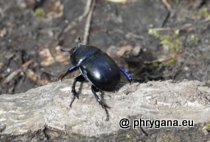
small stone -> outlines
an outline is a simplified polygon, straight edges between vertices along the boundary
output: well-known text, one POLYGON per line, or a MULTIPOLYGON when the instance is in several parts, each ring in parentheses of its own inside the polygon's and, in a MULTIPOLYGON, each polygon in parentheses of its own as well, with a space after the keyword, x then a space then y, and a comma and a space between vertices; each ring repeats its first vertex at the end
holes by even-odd
POLYGON ((6 127, 6 125, 4 124, 0 124, 0 132, 2 132, 6 127))
POLYGON ((155 99, 151 99, 150 102, 151 105, 156 105, 157 104, 157 100, 155 99))
POLYGON ((206 130, 202 130, 204 134, 204 135, 208 135, 209 134, 208 130, 204 129, 206 130))
POLYGON ((132 51, 133 56, 135 56, 139 55, 140 51, 141 51, 142 47, 138 45, 139 46, 135 46, 132 51))

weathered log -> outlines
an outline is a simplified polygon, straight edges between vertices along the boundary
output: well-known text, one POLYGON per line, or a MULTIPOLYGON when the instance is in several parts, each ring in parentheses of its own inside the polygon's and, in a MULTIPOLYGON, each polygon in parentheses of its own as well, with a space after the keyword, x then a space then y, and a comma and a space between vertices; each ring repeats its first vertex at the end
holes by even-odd
MULTIPOLYGON (((109 110, 110 120, 105 122, 106 114, 104 110, 96 101, 90 89, 90 83, 83 83, 79 99, 75 99, 72 108, 69 107, 70 102, 73 97, 71 93, 71 85, 73 81, 72 79, 68 79, 62 82, 54 82, 47 85, 30 90, 26 92, 12 95, 0 95, 0 123, 1 129, 0 134, 11 134, 15 135, 22 134, 29 132, 34 132, 47 126, 56 129, 70 133, 75 133, 90 136, 94 136, 105 133, 109 133, 120 130, 119 123, 122 118, 148 119, 163 120, 169 119, 174 120, 193 120, 196 125, 196 123, 207 122, 210 120, 210 88, 207 87, 202 83, 198 81, 185 81, 177 83, 173 83, 172 81, 155 81, 141 84, 137 83, 127 84, 122 87, 116 92, 105 92, 103 96, 104 96, 105 103, 111 107, 109 110)), ((80 86, 78 82, 76 89, 78 90, 80 86)))

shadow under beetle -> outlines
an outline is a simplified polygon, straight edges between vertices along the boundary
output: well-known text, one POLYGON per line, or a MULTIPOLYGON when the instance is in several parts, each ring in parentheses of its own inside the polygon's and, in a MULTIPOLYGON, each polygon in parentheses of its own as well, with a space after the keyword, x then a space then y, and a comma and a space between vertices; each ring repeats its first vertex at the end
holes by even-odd
POLYGON ((120 73, 120 71, 125 75, 129 82, 133 81, 132 80, 131 76, 123 69, 118 67, 111 57, 105 53, 103 52, 98 48, 93 46, 83 45, 79 44, 79 45, 75 47, 69 51, 70 55, 70 60, 73 66, 67 70, 67 72, 59 77, 61 80, 70 73, 78 69, 79 69, 81 74, 74 79, 74 81, 72 85, 72 92, 74 96, 72 102, 71 100, 70 107, 71 107, 75 99, 75 97, 79 98, 77 93, 75 89, 76 82, 81 82, 88 81, 92 84, 91 89, 97 102, 105 109, 107 116, 107 121, 109 118, 107 108, 111 108, 103 102, 98 96, 96 92, 100 90, 105 91, 114 91, 119 82, 121 78, 120 73))

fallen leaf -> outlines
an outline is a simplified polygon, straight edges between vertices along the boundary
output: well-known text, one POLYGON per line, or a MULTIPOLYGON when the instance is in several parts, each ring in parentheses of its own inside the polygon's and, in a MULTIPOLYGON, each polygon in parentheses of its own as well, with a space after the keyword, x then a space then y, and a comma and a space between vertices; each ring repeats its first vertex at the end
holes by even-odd
POLYGON ((116 53, 117 55, 121 57, 122 56, 126 53, 125 52, 131 51, 133 48, 131 45, 126 45, 128 46, 124 46, 119 49, 116 53))
POLYGON ((42 49, 39 53, 39 54, 41 61, 41 66, 45 67, 48 66, 49 66, 55 63, 55 61, 52 55, 51 54, 49 49, 47 48, 42 49))

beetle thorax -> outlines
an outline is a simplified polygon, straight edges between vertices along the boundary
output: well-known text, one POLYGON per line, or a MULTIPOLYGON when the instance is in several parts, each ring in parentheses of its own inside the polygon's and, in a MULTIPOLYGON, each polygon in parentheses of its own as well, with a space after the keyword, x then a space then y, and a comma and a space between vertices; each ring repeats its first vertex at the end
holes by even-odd
POLYGON ((99 52, 101 52, 101 50, 93 46, 81 45, 80 46, 74 47, 70 52, 70 58, 72 65, 77 66, 78 66, 85 60, 91 56, 99 52))

